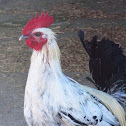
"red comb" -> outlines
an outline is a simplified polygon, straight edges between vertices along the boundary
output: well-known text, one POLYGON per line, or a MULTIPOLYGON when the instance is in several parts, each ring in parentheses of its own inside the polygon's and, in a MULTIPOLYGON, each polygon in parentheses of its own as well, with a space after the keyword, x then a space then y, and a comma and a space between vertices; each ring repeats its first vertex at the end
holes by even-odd
POLYGON ((52 16, 48 16, 49 13, 46 13, 46 15, 43 11, 41 15, 39 16, 41 17, 38 17, 38 13, 36 13, 36 15, 34 19, 32 17, 31 19, 26 25, 23 30, 23 35, 27 36, 28 34, 29 36, 29 32, 30 33, 36 28, 46 27, 50 26, 53 22, 54 20, 52 16))

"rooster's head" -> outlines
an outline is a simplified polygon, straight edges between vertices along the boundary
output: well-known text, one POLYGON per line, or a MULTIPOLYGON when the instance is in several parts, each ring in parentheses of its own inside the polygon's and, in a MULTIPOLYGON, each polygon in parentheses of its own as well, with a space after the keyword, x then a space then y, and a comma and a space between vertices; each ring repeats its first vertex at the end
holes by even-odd
POLYGON ((24 34, 18 39, 20 40, 24 40, 24 39, 26 40, 26 44, 30 47, 34 49, 39 51, 40 50, 42 49, 43 45, 47 43, 48 41, 48 33, 52 30, 47 29, 46 27, 50 26, 53 22, 54 20, 52 16, 48 16, 49 13, 46 13, 45 15, 44 11, 40 16, 41 17, 38 17, 38 13, 37 12, 35 18, 33 18, 27 23, 22 32, 24 34))

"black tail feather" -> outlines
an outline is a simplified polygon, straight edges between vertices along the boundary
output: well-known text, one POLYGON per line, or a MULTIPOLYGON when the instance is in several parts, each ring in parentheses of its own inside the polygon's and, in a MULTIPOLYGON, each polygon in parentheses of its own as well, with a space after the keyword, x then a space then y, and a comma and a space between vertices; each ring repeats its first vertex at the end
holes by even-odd
POLYGON ((79 32, 78 30, 78 37, 79 37, 81 42, 82 42, 83 45, 84 41, 84 33, 81 29, 79 32))
POLYGON ((123 53, 122 48, 119 47, 119 44, 115 44, 114 42, 104 38, 100 41, 97 41, 98 37, 99 36, 94 36, 91 42, 85 41, 84 40, 84 32, 79 30, 78 35, 85 49, 89 56, 89 66, 90 72, 92 75, 92 77, 95 82, 95 84, 98 88, 99 89, 105 92, 107 92, 117 99, 124 108, 126 112, 126 57, 123 53))
POLYGON ((81 41, 83 46, 88 54, 88 56, 89 54, 90 56, 89 51, 85 43, 84 38, 84 33, 81 29, 79 32, 78 30, 78 37, 80 38, 80 42, 81 41))
POLYGON ((90 72, 92 75, 93 80, 94 78, 95 84, 96 82, 103 91, 107 91, 108 90, 110 86, 109 82, 110 78, 114 76, 115 74, 125 72, 125 67, 126 59, 121 48, 120 48, 118 44, 116 44, 108 39, 107 40, 104 38, 100 41, 96 40, 98 39, 98 36, 96 35, 92 38, 91 42, 85 41, 84 40, 84 32, 80 30, 78 33, 78 35, 85 49, 88 54, 90 59, 89 62, 89 66, 90 72))

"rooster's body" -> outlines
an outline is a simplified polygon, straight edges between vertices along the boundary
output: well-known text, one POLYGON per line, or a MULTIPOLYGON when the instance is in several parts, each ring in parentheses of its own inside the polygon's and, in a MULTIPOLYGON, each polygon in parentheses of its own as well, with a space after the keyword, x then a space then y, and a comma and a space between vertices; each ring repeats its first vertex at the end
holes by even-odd
POLYGON ((85 41, 84 38, 84 33, 83 31, 79 31, 78 34, 81 41, 85 49, 89 56, 89 66, 90 72, 92 75, 92 77, 95 82, 98 89, 108 93, 117 99, 126 111, 126 58, 122 50, 119 46, 119 45, 114 43, 113 41, 107 40, 104 37, 101 41, 97 41, 98 37, 96 36, 94 36, 91 42, 85 41))
MULTIPOLYGON (((61 69, 60 62, 60 52, 57 44, 55 39, 55 35, 53 31, 47 28, 42 27, 49 26, 52 22, 52 18, 48 17, 48 14, 44 15, 44 12, 40 17, 36 16, 36 18, 31 20, 25 27, 22 34, 26 36, 21 36, 20 40, 24 38, 26 39, 26 44, 34 49, 31 59, 31 63, 28 76, 25 92, 24 110, 24 114, 27 122, 29 126, 77 126, 75 125, 82 126, 86 125, 93 126, 120 126, 120 123, 117 118, 103 103, 100 99, 91 94, 87 91, 79 84, 75 81, 68 77, 63 74, 61 69), (43 23, 41 27, 36 24, 36 22, 41 19, 43 23), (37 29, 34 25, 30 29, 30 33, 28 26, 34 23, 37 25, 37 29), (47 20, 44 25, 43 20, 47 20)), ((121 107, 119 111, 124 111, 121 107)), ((118 103, 116 105, 120 107, 118 103)))

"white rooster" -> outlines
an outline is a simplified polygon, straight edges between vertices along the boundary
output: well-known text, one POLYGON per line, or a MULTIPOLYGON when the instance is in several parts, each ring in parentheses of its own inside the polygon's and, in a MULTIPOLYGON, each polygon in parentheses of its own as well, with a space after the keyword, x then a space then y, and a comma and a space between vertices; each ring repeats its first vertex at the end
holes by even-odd
POLYGON ((45 27, 50 26, 53 22, 53 17, 48 15, 43 12, 39 18, 37 13, 36 17, 31 19, 23 29, 23 35, 18 40, 26 40, 26 44, 33 49, 33 53, 31 59, 31 63, 28 76, 27 81, 25 92, 24 109, 24 113, 26 121, 29 126, 82 126, 86 125, 91 126, 126 126, 125 117, 125 113, 123 109, 120 105, 115 99, 108 95, 97 90, 81 85, 75 81, 68 77, 63 74, 60 64, 60 51, 56 42, 55 33, 50 29, 45 27))

